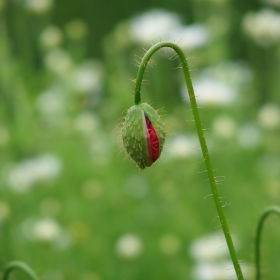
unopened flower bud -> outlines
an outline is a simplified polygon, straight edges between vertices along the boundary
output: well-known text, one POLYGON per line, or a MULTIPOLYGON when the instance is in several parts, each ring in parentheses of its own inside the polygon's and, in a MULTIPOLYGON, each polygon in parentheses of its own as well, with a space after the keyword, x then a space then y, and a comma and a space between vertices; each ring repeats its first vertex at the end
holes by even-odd
POLYGON ((157 112, 149 105, 145 103, 140 104, 132 106, 128 111, 124 121, 122 133, 123 143, 125 148, 127 152, 130 156, 137 164, 141 169, 143 169, 148 166, 151 166, 159 157, 162 151, 166 133, 165 126, 157 112))

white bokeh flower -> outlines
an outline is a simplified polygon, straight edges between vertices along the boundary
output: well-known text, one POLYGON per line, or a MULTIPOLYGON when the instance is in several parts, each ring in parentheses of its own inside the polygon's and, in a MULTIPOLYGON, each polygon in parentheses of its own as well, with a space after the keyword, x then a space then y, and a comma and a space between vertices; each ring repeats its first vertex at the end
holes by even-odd
POLYGON ((212 263, 207 263, 201 262, 203 263, 198 263, 194 268, 192 272, 193 276, 194 279, 199 280, 221 280, 232 279, 235 274, 235 272, 233 268, 233 264, 229 261, 222 261, 224 262, 212 263))
POLYGON ((215 119, 214 120, 212 125, 214 134, 224 139, 230 139, 234 137, 236 133, 237 127, 236 123, 235 123, 234 119, 228 116, 220 116, 215 119))
POLYGON ((37 98, 36 102, 36 106, 38 110, 41 115, 47 117, 52 116, 56 116, 56 117, 63 114, 65 110, 65 102, 64 98, 62 94, 59 90, 58 88, 51 88, 41 93, 37 98))
POLYGON ((92 91, 96 91, 100 90, 102 82, 102 68, 100 63, 96 61, 92 60, 87 60, 89 61, 86 61, 74 71, 73 76, 71 80, 72 81, 72 85, 78 92, 83 93, 87 93, 92 91))
POLYGON ((198 104, 202 105, 215 106, 220 105, 218 106, 230 104, 234 101, 236 100, 236 90, 228 85, 228 84, 218 80, 214 80, 209 78, 202 78, 200 79, 195 79, 195 84, 197 84, 195 87, 195 93, 198 104))
POLYGON ((192 49, 200 47, 204 45, 209 41, 210 35, 209 31, 208 30, 204 25, 200 24, 194 24, 192 25, 179 27, 171 32, 169 36, 172 41, 179 44, 180 47, 184 49, 192 49))
POLYGON ((10 187, 14 190, 19 192, 23 192, 28 190, 36 184, 39 183, 55 179, 59 175, 61 168, 61 161, 55 156, 51 154, 45 154, 32 158, 26 159, 16 164, 12 164, 8 169, 7 178, 7 182, 10 187))
POLYGON ((255 12, 250 12, 246 14, 243 20, 243 28, 245 33, 255 41, 255 43, 262 47, 267 47, 273 44, 280 42, 280 14, 270 9, 266 8, 254 13, 255 12))
POLYGON ((278 127, 279 127, 280 121, 280 110, 278 106, 274 104, 265 104, 267 105, 263 105, 259 111, 258 116, 258 121, 261 127, 269 129, 274 129, 278 127))
POLYGON ((74 122, 74 127, 76 130, 84 135, 90 136, 100 128, 100 121, 98 117, 92 112, 86 111, 84 112, 83 112, 78 115, 77 116, 74 122))
POLYGON ((52 219, 47 218, 49 219, 44 219, 40 220, 34 225, 33 232, 34 238, 39 241, 51 241, 55 239, 59 236, 61 230, 60 227, 57 222, 52 219))
POLYGON ((62 35, 61 30, 57 27, 53 25, 52 25, 50 26, 49 26, 42 31, 39 38, 41 45, 46 48, 51 48, 58 47, 62 42, 62 35))
POLYGON ((47 53, 44 59, 45 66, 50 70, 59 75, 63 77, 67 77, 73 70, 74 66, 73 62, 68 53, 61 49, 57 48, 56 48, 54 49, 53 49, 47 53))
POLYGON ((59 224, 54 219, 48 218, 35 219, 33 218, 29 218, 22 223, 22 228, 23 232, 27 238, 31 241, 38 241, 49 242, 53 241, 58 238, 62 231, 62 230, 59 224))
POLYGON ((25 5, 28 10, 34 13, 38 14, 42 14, 46 13, 51 10, 51 9, 53 5, 53 0, 26 0, 25 5))
MULTIPOLYGON (((243 87, 249 84, 252 78, 252 74, 250 70, 246 64, 241 62, 234 62, 226 61, 221 63, 214 67, 205 68, 196 74, 193 78, 194 89, 196 97, 198 104, 204 105, 221 106, 232 104, 237 98, 238 93, 243 89, 243 87)), ((181 91, 183 99, 189 101, 187 90, 184 83, 182 86, 182 91, 181 91)))
POLYGON ((128 259, 134 258, 139 256, 141 253, 143 249, 143 247, 142 240, 137 235, 128 233, 128 234, 123 235, 117 240, 116 247, 116 252, 120 257, 128 259))
POLYGON ((228 250, 224 236, 220 232, 216 233, 217 232, 207 235, 203 236, 197 239, 191 244, 190 249, 190 253, 193 258, 198 261, 210 261, 225 258, 223 257, 228 256, 228 250))
POLYGON ((198 140, 196 135, 177 134, 176 136, 170 137, 169 142, 170 148, 169 146, 167 156, 171 158, 187 158, 197 156, 199 155, 198 150, 199 145, 198 140))
POLYGON ((129 30, 131 38, 136 42, 142 44, 146 44, 153 41, 166 40, 172 31, 180 27, 180 22, 179 18, 177 14, 165 11, 159 9, 155 9, 149 11, 145 13, 132 18, 129 24, 129 30))

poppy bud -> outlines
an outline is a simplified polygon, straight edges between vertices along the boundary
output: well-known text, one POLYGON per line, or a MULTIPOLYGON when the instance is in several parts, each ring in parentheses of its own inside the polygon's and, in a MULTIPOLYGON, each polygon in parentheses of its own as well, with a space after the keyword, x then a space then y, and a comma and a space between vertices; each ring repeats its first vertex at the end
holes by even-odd
POLYGON ((140 104, 132 106, 128 111, 124 121, 122 133, 123 143, 125 148, 127 152, 142 170, 143 169, 148 166, 151 166, 159 157, 161 153, 165 139, 166 131, 165 126, 157 112, 149 105, 145 103, 140 104))

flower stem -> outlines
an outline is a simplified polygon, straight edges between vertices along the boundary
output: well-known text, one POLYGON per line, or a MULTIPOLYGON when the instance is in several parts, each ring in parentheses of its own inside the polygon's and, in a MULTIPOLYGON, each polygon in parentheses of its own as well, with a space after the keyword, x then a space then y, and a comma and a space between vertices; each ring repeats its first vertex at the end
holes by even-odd
POLYGON ((271 214, 274 213, 280 216, 280 208, 275 206, 271 206, 271 207, 266 208, 263 212, 260 218, 257 229, 255 243, 255 257, 256 275, 256 280, 260 280, 261 275, 260 268, 260 249, 261 235, 263 227, 264 222, 267 217, 271 214))
POLYGON ((171 42, 163 41, 153 45, 146 53, 142 59, 138 72, 135 85, 135 104, 137 105, 141 103, 141 98, 140 93, 143 76, 145 69, 148 64, 149 60, 154 53, 161 48, 168 47, 174 50, 177 54, 181 62, 181 66, 183 71, 186 85, 188 92, 193 115, 202 152, 208 175, 208 177, 213 196, 218 214, 227 244, 237 277, 238 280, 244 280, 243 276, 238 260, 232 239, 227 223, 226 219, 220 199, 214 175, 206 142, 203 131, 196 100, 188 66, 186 58, 181 48, 171 42))
POLYGON ((10 274, 14 269, 18 269, 24 272, 30 279, 35 280, 39 280, 39 279, 36 275, 34 271, 26 264, 22 262, 16 261, 12 261, 14 262, 10 262, 6 267, 4 273, 3 280, 8 280, 10 274))

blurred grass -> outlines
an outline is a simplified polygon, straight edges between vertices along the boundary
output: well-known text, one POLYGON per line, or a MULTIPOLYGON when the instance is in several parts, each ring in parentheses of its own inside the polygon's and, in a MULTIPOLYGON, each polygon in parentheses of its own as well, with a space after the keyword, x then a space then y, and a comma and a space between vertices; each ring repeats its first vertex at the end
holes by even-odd
MULTIPOLYGON (((164 54, 155 56, 157 66, 149 69, 149 85, 144 87, 142 100, 150 100, 158 108, 164 107, 164 114, 170 134, 164 155, 153 167, 141 172, 120 152, 113 132, 123 111, 133 104, 133 86, 128 79, 135 76, 137 69, 132 65, 135 53, 141 56, 141 45, 120 40, 119 33, 126 34, 118 23, 114 29, 108 23, 109 11, 106 7, 107 18, 102 19, 100 15, 92 18, 107 23, 106 34, 101 32, 102 24, 91 33, 92 25, 88 24, 91 44, 102 46, 104 56, 99 58, 96 73, 101 72, 100 84, 85 91, 78 88, 77 70, 89 59, 85 38, 74 41, 62 30, 63 42, 49 49, 40 46, 39 39, 41 32, 55 19, 61 14, 61 23, 72 17, 77 18, 83 15, 82 5, 75 14, 76 5, 69 5, 69 10, 62 13, 64 3, 60 1, 52 12, 48 12, 41 16, 24 11, 23 7, 7 2, 6 10, 0 11, 0 149, 1 153, 0 224, 0 269, 10 260, 21 260, 27 262, 44 280, 161 279, 198 279, 191 275, 197 261, 190 254, 190 245, 201 236, 218 231, 215 208, 211 199, 203 164, 197 144, 189 148, 194 152, 184 157, 172 154, 172 141, 178 135, 195 135, 195 130, 187 102, 181 103, 181 77, 175 61, 168 61, 164 54), (37 179, 25 189, 19 190, 12 185, 10 177, 16 178, 12 171, 15 166, 44 154, 53 155, 62 167, 55 178, 41 180, 37 179), (128 234, 134 234, 140 242, 141 250, 134 256, 128 257, 118 250, 119 239, 128 234), (49 68, 48 60, 57 48, 66 65, 61 64, 58 58, 49 68), (30 32, 28 23, 36 27, 34 33, 30 32), (95 41, 102 36, 102 43, 95 41)), ((235 102, 226 106, 206 105, 201 110, 203 126, 208 129, 207 138, 217 175, 223 175, 226 179, 220 186, 221 196, 232 205, 225 208, 230 228, 237 241, 238 257, 253 267, 253 239, 259 213, 268 205, 279 204, 279 122, 272 128, 262 127, 259 117, 265 101, 274 102, 277 109, 279 83, 275 81, 268 85, 266 80, 258 82, 258 73, 270 69, 271 61, 279 59, 279 42, 275 52, 253 45, 248 49, 270 53, 266 68, 255 66, 255 58, 246 60, 253 75, 251 83, 243 87, 235 102), (235 124, 235 131, 228 137, 218 133, 213 124, 218 119, 226 116, 235 124), (248 123, 259 136, 255 138, 245 129, 248 123), (261 89, 271 89, 264 99, 261 89)), ((237 30, 231 26, 228 37, 218 36, 208 46, 189 51, 190 56, 196 56, 190 62, 191 68, 205 69, 226 60, 248 58, 243 54, 236 58, 245 42, 231 44, 237 30)), ((263 267, 267 279, 277 279, 279 258, 279 220, 271 218, 265 229, 263 244, 263 267)), ((208 11, 195 16, 200 7, 192 2, 192 19, 203 21, 208 11)), ((240 2, 234 7, 225 7, 233 18, 238 10, 241 18, 240 2)), ((19 273, 15 272, 10 279, 25 279, 19 273)), ((135 3, 130 12, 126 4, 128 14, 139 10, 135 3)), ((279 74, 279 67, 273 67, 273 75, 279 74)), ((211 3, 208 7, 214 9, 216 4, 211 3)), ((193 72, 194 78, 200 73, 193 72)))

